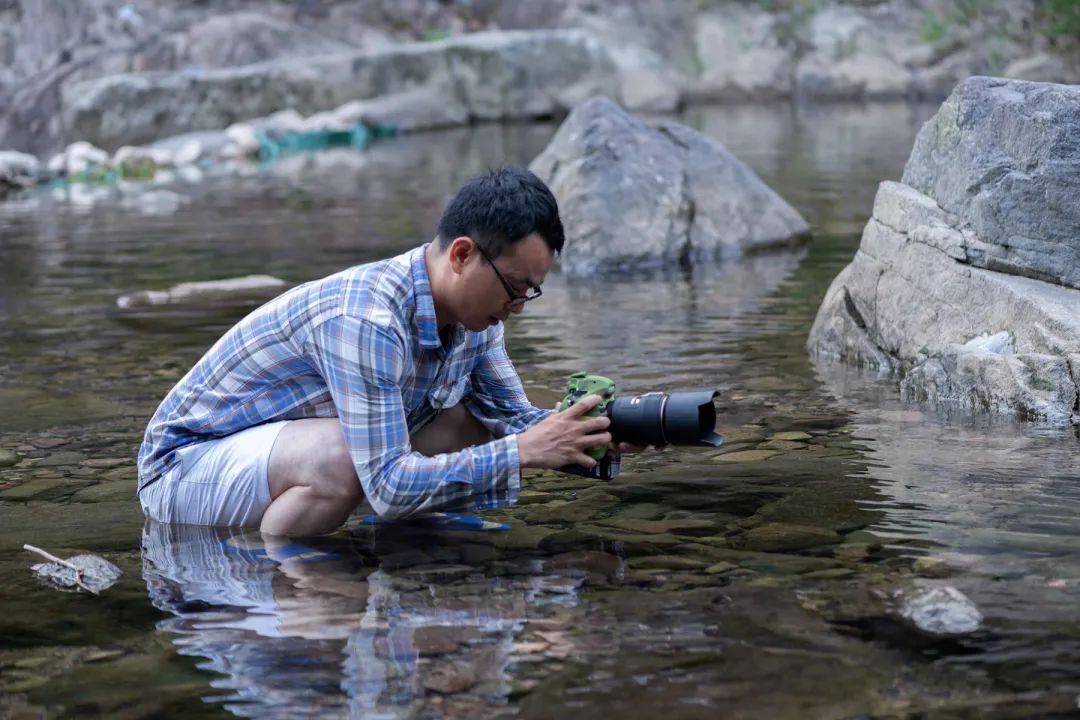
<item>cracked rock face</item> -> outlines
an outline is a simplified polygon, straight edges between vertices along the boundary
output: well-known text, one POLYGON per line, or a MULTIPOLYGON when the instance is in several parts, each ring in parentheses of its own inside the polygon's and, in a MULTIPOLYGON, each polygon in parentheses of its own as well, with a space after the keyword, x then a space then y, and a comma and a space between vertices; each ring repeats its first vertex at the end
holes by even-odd
POLYGON ((919 134, 901 183, 882 182, 855 259, 833 280, 807 341, 810 352, 897 372, 903 396, 973 412, 988 411, 1057 425, 1080 424, 1080 200, 1080 87, 973 77, 959 86, 919 134))
POLYGON ((639 269, 677 262, 736 255, 786 243, 808 232, 808 225, 798 213, 719 143, 679 124, 665 121, 652 126, 630 115, 609 99, 597 97, 576 106, 545 150, 532 162, 531 169, 548 183, 558 200, 568 242, 560 261, 563 270, 573 274, 587 274, 609 268, 639 269))

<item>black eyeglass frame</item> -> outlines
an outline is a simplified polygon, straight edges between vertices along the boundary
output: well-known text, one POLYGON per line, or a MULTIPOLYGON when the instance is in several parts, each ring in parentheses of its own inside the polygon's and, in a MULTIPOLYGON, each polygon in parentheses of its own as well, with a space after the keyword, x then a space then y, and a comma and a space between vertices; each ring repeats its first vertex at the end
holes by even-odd
POLYGON ((509 304, 514 304, 518 302, 527 302, 534 300, 542 295, 542 288, 538 285, 530 286, 525 295, 520 295, 516 294, 514 288, 506 279, 498 269, 493 260, 480 244, 474 242, 474 244, 482 256, 492 268, 503 287, 509 297, 509 304))

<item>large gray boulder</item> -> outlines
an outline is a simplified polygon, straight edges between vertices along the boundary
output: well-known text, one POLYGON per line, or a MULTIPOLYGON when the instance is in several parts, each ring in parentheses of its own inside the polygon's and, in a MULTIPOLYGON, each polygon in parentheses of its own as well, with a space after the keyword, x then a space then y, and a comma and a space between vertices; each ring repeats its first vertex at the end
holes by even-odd
POLYGON ((960 85, 919 135, 901 182, 882 182, 855 258, 833 281, 807 339, 810 352, 897 372, 903 396, 974 412, 988 411, 1059 425, 1080 422, 1080 288, 1080 217, 1077 198, 1080 193, 1080 88, 986 78, 972 78, 960 85))
POLYGON ((560 115, 584 98, 612 85, 617 75, 610 56, 592 35, 576 31, 478 33, 436 42, 410 43, 369 51, 282 60, 203 72, 119 74, 64 88, 63 109, 73 134, 108 149, 190 131, 224 128, 237 121, 264 116, 290 107, 304 114, 335 108, 348 102, 390 96, 408 96, 410 105, 422 107, 428 114, 441 107, 443 114, 428 118, 426 126, 457 125, 463 120, 489 120, 560 115))
POLYGON ((532 162, 531 169, 547 182, 558 199, 569 242, 560 262, 563 269, 573 274, 586 274, 609 268, 639 269, 681 261, 731 256, 788 243, 810 231, 804 218, 718 142, 678 123, 665 121, 652 126, 624 111, 611 100, 599 96, 580 104, 566 119, 546 149, 532 162))
POLYGON ((965 249, 968 264, 1080 288, 1080 128, 1080 87, 1006 80, 984 77, 971 79, 959 85, 919 134, 903 175, 903 183, 927 195, 975 233, 975 242, 965 249))

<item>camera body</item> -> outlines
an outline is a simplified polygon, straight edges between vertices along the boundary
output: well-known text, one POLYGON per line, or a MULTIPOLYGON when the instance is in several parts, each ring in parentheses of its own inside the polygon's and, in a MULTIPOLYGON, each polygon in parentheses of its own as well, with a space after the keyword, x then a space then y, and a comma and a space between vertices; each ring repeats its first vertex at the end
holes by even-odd
MULTIPOLYGON (((599 395, 602 399, 598 406, 586 414, 587 418, 607 415, 611 421, 609 429, 614 442, 627 442, 637 445, 719 446, 724 440, 715 432, 716 412, 712 401, 719 393, 714 390, 694 390, 669 393, 655 391, 626 398, 615 398, 615 383, 609 378, 584 372, 578 372, 571 375, 567 382, 565 394, 556 409, 562 412, 589 395, 599 395)), ((618 453, 610 452, 603 446, 595 446, 585 452, 599 462, 593 469, 574 465, 559 468, 564 472, 602 479, 610 479, 618 475, 621 465, 618 453)))

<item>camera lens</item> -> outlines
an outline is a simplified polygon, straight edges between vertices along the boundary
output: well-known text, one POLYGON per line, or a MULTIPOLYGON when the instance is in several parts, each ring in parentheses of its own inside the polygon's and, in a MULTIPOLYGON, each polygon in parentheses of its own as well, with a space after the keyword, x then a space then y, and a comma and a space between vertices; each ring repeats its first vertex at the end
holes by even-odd
POLYGON ((715 432, 716 414, 713 400, 719 393, 712 390, 695 390, 669 393, 652 392, 630 397, 618 397, 613 400, 607 413, 611 421, 611 433, 614 440, 628 442, 638 445, 700 445, 719 446, 723 439, 715 432))

